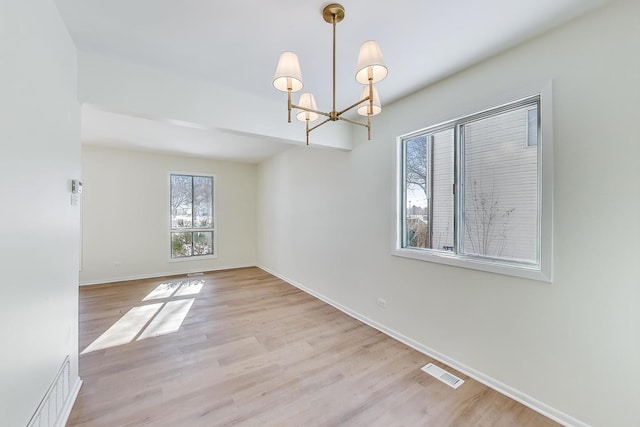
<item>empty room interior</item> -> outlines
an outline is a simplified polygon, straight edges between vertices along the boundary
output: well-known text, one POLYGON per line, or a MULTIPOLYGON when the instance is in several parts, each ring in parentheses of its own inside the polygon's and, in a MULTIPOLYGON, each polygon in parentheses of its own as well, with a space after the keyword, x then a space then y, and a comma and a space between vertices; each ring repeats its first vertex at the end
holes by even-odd
POLYGON ((640 427, 640 166, 640 0, 401 0, 388 4, 358 1, 150 1, 20 0, 0 3, 1 212, 2 296, 0 300, 0 424, 10 427, 97 426, 579 426, 640 427))

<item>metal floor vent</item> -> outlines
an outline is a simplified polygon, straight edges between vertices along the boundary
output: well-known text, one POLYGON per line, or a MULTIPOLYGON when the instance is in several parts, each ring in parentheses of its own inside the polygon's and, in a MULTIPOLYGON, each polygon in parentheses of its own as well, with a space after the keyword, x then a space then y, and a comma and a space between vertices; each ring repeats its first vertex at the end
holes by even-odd
POLYGON ((465 382, 461 379, 452 374, 431 363, 427 364, 420 369, 425 372, 455 389, 456 389, 465 382))

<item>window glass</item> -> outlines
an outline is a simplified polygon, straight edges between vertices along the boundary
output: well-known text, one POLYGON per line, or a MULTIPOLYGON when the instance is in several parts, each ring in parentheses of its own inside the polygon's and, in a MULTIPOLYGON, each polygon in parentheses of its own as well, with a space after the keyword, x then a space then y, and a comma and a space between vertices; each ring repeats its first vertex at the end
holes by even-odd
POLYGON ((172 257, 188 257, 192 255, 192 233, 188 232, 184 233, 171 233, 172 257))
POLYGON ((537 146, 527 147, 527 124, 529 107, 522 107, 462 124, 461 129, 464 162, 461 172, 463 179, 463 213, 461 220, 464 237, 461 241, 460 253, 499 259, 507 259, 535 263, 537 258, 538 184, 537 146))
POLYGON ((538 111, 537 107, 527 109, 527 146, 538 146, 538 111))
POLYGON ((213 227, 213 213, 212 209, 213 203, 212 197, 213 191, 212 192, 213 181, 211 177, 203 177, 193 176, 194 198, 193 206, 194 212, 194 228, 209 228, 213 227))
POLYGON ((406 247, 425 248, 448 251, 453 250, 454 228, 454 195, 453 191, 454 177, 454 132, 453 127, 410 139, 406 141, 404 151, 405 160, 404 165, 404 175, 406 180, 404 193, 405 207, 404 223, 405 237, 404 243, 406 247))
POLYGON ((171 258, 186 258, 195 256, 214 255, 214 242, 213 177, 207 176, 170 174, 170 221, 171 258))
MULTIPOLYGON (((399 138, 399 174, 400 192, 398 214, 397 255, 507 273, 508 267, 528 270, 514 275, 548 278, 548 269, 542 272, 542 257, 543 235, 546 248, 550 248, 550 228, 543 229, 541 156, 540 96, 538 95, 448 122, 399 138), (537 270, 541 275, 528 274, 537 270)), ((547 209, 547 224, 552 220, 547 209)))

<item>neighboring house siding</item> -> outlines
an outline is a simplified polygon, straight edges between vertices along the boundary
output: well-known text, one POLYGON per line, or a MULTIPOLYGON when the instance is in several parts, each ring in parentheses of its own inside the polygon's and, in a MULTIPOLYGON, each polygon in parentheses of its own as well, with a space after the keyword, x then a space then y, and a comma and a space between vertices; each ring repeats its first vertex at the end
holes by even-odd
POLYGON ((536 262, 537 219, 537 146, 527 146, 527 107, 466 124, 465 128, 464 151, 465 156, 464 201, 465 223, 463 252, 519 260, 536 262))
POLYGON ((454 176, 454 133, 452 128, 433 134, 431 150, 432 172, 431 176, 432 180, 430 187, 432 192, 432 202, 430 223, 432 227, 432 249, 441 250, 454 247, 454 196, 453 192, 454 176))

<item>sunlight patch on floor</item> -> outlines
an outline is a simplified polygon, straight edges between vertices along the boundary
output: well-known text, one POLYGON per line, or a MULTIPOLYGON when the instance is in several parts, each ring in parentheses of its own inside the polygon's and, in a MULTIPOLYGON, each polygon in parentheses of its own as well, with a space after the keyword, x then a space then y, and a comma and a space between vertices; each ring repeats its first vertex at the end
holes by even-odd
POLYGON ((86 348, 80 353, 82 354, 130 343, 156 314, 162 307, 163 303, 156 303, 132 308, 86 348))
POLYGON ((153 300, 165 300, 159 302, 137 306, 132 308, 119 319, 108 329, 79 354, 84 354, 130 343, 137 339, 138 341, 148 338, 165 335, 177 332, 182 325, 196 298, 184 298, 182 297, 197 295, 205 284, 203 279, 191 280, 187 279, 161 283, 146 296, 142 300, 142 302, 153 300))
POLYGON ((138 340, 164 335, 177 332, 180 328, 195 299, 191 298, 192 299, 186 299, 167 302, 162 309, 153 319, 140 335, 138 340))
POLYGON ((185 296, 198 294, 201 290, 203 286, 204 282, 203 280, 189 280, 191 281, 186 281, 182 283, 182 284, 174 296, 185 296))

